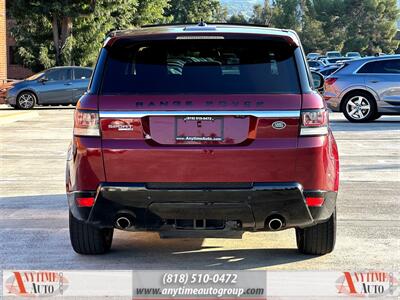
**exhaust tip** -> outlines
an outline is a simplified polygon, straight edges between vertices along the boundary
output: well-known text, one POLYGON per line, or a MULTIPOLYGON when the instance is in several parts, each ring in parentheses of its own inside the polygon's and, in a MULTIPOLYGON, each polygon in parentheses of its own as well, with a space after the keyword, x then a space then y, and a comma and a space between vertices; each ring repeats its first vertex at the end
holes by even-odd
POLYGON ((274 217, 276 218, 271 218, 268 222, 268 228, 272 231, 276 231, 282 229, 282 228, 284 224, 281 218, 274 217))
POLYGON ((136 217, 134 213, 130 211, 125 210, 121 210, 123 211, 120 211, 116 214, 114 226, 119 229, 120 229, 124 230, 129 229, 135 226, 136 217))
POLYGON ((129 218, 122 216, 124 217, 119 217, 116 221, 116 227, 120 229, 126 229, 130 227, 131 227, 132 224, 130 220, 129 219, 129 218))

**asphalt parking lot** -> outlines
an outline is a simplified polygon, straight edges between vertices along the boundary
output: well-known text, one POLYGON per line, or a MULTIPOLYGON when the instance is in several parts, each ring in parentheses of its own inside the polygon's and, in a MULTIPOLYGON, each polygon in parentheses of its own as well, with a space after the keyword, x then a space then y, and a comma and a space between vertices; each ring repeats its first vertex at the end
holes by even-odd
POLYGON ((276 233, 245 233, 243 240, 217 239, 160 240, 157 234, 116 232, 111 253, 100 256, 82 256, 75 254, 70 246, 68 228, 68 211, 64 188, 64 172, 66 152, 72 132, 72 108, 40 108, 27 112, 15 111, 0 105, 0 269, 268 269, 313 270, 400 270, 400 195, 400 117, 388 116, 368 124, 350 124, 339 114, 331 114, 332 127, 339 146, 341 165, 341 185, 338 200, 338 229, 336 247, 333 253, 321 257, 300 255, 296 251, 294 229, 276 233))

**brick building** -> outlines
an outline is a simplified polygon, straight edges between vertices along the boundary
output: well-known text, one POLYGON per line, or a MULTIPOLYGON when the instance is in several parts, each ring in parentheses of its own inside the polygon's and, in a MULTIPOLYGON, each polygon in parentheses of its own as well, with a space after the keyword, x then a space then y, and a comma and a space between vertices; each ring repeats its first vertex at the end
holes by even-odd
POLYGON ((7 19, 7 36, 6 40, 7 44, 7 68, 8 78, 13 79, 22 79, 28 77, 34 73, 30 70, 31 69, 26 68, 21 65, 17 64, 15 60, 15 53, 17 50, 14 39, 10 34, 10 33, 9 29, 12 28, 14 21, 11 19, 7 19))
POLYGON ((15 46, 15 41, 10 34, 10 29, 13 25, 13 20, 7 17, 6 8, 6 0, 0 0, 0 83, 6 79, 22 79, 27 77, 33 74, 31 70, 20 65, 16 63, 15 58, 16 47, 15 46))
POLYGON ((7 79, 7 55, 6 36, 7 36, 6 29, 6 15, 5 0, 0 0, 0 84, 3 80, 7 79))

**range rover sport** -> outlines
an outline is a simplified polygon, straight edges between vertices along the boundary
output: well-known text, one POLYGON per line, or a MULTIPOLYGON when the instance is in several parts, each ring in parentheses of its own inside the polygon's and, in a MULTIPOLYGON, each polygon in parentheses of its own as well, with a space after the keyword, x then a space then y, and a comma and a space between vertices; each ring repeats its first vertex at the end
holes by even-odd
POLYGON ((102 47, 88 91, 79 101, 75 112, 73 138, 68 152, 66 176, 66 185, 70 214, 70 236, 73 249, 80 254, 99 254, 107 252, 111 247, 114 229, 133 231, 156 231, 163 237, 240 237, 244 231, 273 231, 295 228, 298 249, 301 253, 321 255, 333 251, 336 234, 336 201, 339 179, 338 149, 329 126, 328 114, 325 103, 316 91, 323 83, 322 76, 309 72, 298 36, 292 31, 252 26, 218 25, 193 25, 157 26, 112 33, 102 47))

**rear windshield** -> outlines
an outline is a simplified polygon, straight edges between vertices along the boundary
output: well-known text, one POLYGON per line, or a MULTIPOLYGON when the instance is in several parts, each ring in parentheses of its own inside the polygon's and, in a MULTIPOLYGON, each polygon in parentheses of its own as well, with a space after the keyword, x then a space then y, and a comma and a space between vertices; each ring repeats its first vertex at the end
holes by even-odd
POLYGON ((284 42, 260 40, 176 40, 172 41, 155 41, 139 42, 112 47, 109 51, 102 86, 102 94, 191 94, 195 93, 224 94, 244 93, 249 94, 300 93, 299 83, 294 58, 294 48, 284 42))

